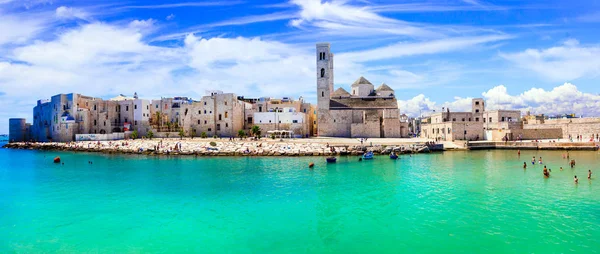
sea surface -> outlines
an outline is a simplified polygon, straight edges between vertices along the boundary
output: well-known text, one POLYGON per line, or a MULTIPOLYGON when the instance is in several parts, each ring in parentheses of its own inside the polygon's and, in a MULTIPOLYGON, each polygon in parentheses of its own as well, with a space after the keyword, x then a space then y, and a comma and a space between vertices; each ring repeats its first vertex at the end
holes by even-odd
POLYGON ((0 149, 0 253, 599 253, 600 246, 600 154, 591 151, 571 152, 578 165, 572 170, 560 151, 523 151, 520 157, 513 151, 498 150, 407 155, 396 161, 380 155, 371 161, 358 162, 357 157, 339 157, 337 164, 327 164, 321 157, 157 157, 0 149), (542 165, 531 165, 531 156, 543 156, 543 161, 553 172, 548 180, 542 176, 542 165), (65 164, 52 164, 52 158, 59 155, 65 164), (588 168, 598 173, 590 180, 586 179, 588 168), (574 174, 580 178, 579 185, 573 182, 574 174), (307 164, 315 162, 315 168, 309 171, 307 164))

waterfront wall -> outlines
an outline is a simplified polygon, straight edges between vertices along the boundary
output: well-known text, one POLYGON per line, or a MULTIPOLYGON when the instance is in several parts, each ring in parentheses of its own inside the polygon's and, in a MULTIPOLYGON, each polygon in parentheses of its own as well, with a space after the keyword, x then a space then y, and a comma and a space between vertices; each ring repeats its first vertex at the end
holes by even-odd
POLYGON ((109 134, 76 134, 75 136, 76 141, 109 141, 120 140, 125 139, 125 133, 113 133, 109 134))

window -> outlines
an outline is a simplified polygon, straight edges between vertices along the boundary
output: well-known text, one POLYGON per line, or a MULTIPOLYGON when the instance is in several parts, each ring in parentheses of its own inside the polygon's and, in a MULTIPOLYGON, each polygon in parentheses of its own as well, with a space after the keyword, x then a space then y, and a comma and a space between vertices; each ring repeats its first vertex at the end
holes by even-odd
POLYGON ((220 114, 219 113, 218 118, 219 121, 222 120, 222 115, 220 114))
POLYGON ((269 120, 269 123, 271 123, 271 120, 269 120))
POLYGON ((505 117, 502 117, 501 120, 503 123, 505 121, 505 117))
POLYGON ((451 128, 448 128, 448 129, 447 133, 450 134, 451 132, 451 128))
POLYGON ((281 123, 281 120, 279 120, 278 123, 281 123))
POLYGON ((313 124, 316 124, 316 121, 313 121, 313 124))
POLYGON ((307 112, 306 108, 302 111, 305 113, 307 112))
POLYGON ((207 105, 206 101, 205 100, 204 105, 207 105))
POLYGON ((455 122, 456 120, 456 118, 453 118, 452 121, 455 122))
POLYGON ((479 101, 477 101, 476 100, 475 105, 479 105, 479 101))
POLYGON ((128 122, 128 118, 125 118, 125 122, 128 122))
POLYGON ((219 131, 220 131, 220 124, 217 124, 216 126, 216 130, 219 131))
POLYGON ((137 105, 134 105, 134 109, 137 109, 137 105))
POLYGON ((484 123, 486 122, 486 118, 485 117, 483 118, 482 119, 484 123))
POLYGON ((298 123, 298 120, 292 120, 292 123, 298 123))
POLYGON ((149 110, 149 105, 147 105, 147 110, 149 110))
POLYGON ((207 114, 207 112, 208 111, 204 110, 204 114, 207 114))
POLYGON ((324 97, 324 91, 322 91, 322 97, 324 97))
POLYGON ((208 132, 211 132, 213 130, 210 128, 208 128, 208 132))
POLYGON ((489 121, 491 124, 492 120, 492 117, 489 117, 489 121))
POLYGON ((137 125, 137 121, 134 121, 134 125, 137 125))
POLYGON ((225 100, 224 105, 227 106, 227 101, 226 102, 225 100))
POLYGON ((228 112, 226 110, 225 114, 225 118, 228 118, 228 112))
POLYGON ((248 117, 247 121, 249 122, 247 123, 252 123, 253 122, 253 118, 252 117, 248 117))
POLYGON ((227 124, 226 122, 225 127, 228 127, 228 123, 227 124))
POLYGON ((512 117, 508 117, 508 122, 512 122, 512 117))
POLYGON ((479 122, 479 118, 478 117, 474 119, 476 120, 474 121, 479 122))
POLYGON ((156 103, 155 108, 158 109, 159 105, 157 104, 156 103))
POLYGON ((198 114, 201 114, 201 111, 199 109, 198 114))
POLYGON ((469 117, 469 121, 472 121, 471 117, 470 119, 469 117))
POLYGON ((126 104, 126 111, 128 111, 128 107, 129 108, 126 104))
POLYGON ((478 109, 476 109, 475 112, 478 113, 481 111, 478 109))
POLYGON ((97 124, 96 120, 94 120, 94 126, 98 125, 97 124))
POLYGON ((197 120, 197 124, 199 125, 200 124, 200 120, 197 120))
POLYGON ((262 112, 262 106, 259 106, 259 112, 262 112))
POLYGON ((106 121, 104 121, 104 126, 106 126, 106 121))
POLYGON ((323 78, 324 78, 325 70, 324 68, 321 68, 320 77, 323 78))
POLYGON ((207 121, 205 119, 204 124, 207 124, 207 121))
POLYGON ((93 109, 96 110, 98 109, 96 107, 98 106, 94 105, 93 109))
POLYGON ((462 118, 462 121, 465 122, 465 118, 462 118))

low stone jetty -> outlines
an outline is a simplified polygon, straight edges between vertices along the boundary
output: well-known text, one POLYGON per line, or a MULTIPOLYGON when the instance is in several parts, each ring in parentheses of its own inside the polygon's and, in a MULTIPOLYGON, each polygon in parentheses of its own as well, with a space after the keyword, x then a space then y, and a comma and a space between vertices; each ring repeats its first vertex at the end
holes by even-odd
POLYGON ((84 141, 63 143, 53 142, 38 143, 34 142, 19 142, 6 144, 4 148, 69 151, 113 153, 159 155, 185 155, 208 156, 320 156, 343 155, 360 155, 367 151, 371 151, 377 154, 388 154, 392 151, 400 151, 399 147, 380 145, 332 145, 316 142, 292 142, 267 140, 263 141, 259 140, 233 140, 229 141, 217 140, 188 139, 184 140, 170 139, 161 139, 149 140, 140 140, 100 141, 84 141))

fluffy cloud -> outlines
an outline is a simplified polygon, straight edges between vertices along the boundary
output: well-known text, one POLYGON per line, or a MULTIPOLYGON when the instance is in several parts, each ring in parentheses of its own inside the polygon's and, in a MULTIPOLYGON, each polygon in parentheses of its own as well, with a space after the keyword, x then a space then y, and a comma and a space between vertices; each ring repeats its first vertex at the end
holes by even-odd
MULTIPOLYGON (((570 83, 566 83, 550 90, 546 90, 538 88, 533 88, 520 94, 514 95, 509 94, 506 87, 502 85, 497 86, 482 93, 482 97, 486 100, 486 110, 503 109, 521 110, 523 114, 529 111, 534 114, 569 114, 573 113, 584 116, 595 116, 600 115, 600 95, 581 92, 576 86, 570 83)), ((464 98, 456 97, 454 101, 439 104, 433 101, 421 94, 409 100, 399 100, 400 111, 411 116, 428 115, 435 110, 439 112, 443 107, 449 108, 453 111, 470 111, 472 98, 464 98)))
POLYGON ((533 71, 538 74, 543 78, 557 81, 572 80, 584 77, 594 78, 600 76, 600 47, 596 46, 581 46, 577 40, 566 40, 561 46, 552 47, 547 49, 528 49, 522 52, 514 53, 503 53, 499 55, 513 63, 518 67, 528 70, 533 71))
POLYGON ((47 21, 46 16, 41 14, 37 16, 20 16, 5 14, 4 15, 0 9, 0 47, 4 44, 20 44, 24 43, 28 41, 36 35, 46 28, 47 21))
POLYGON ((57 18, 62 19, 74 19, 89 20, 89 14, 80 9, 76 8, 69 7, 63 6, 61 6, 56 9, 55 14, 57 18))

